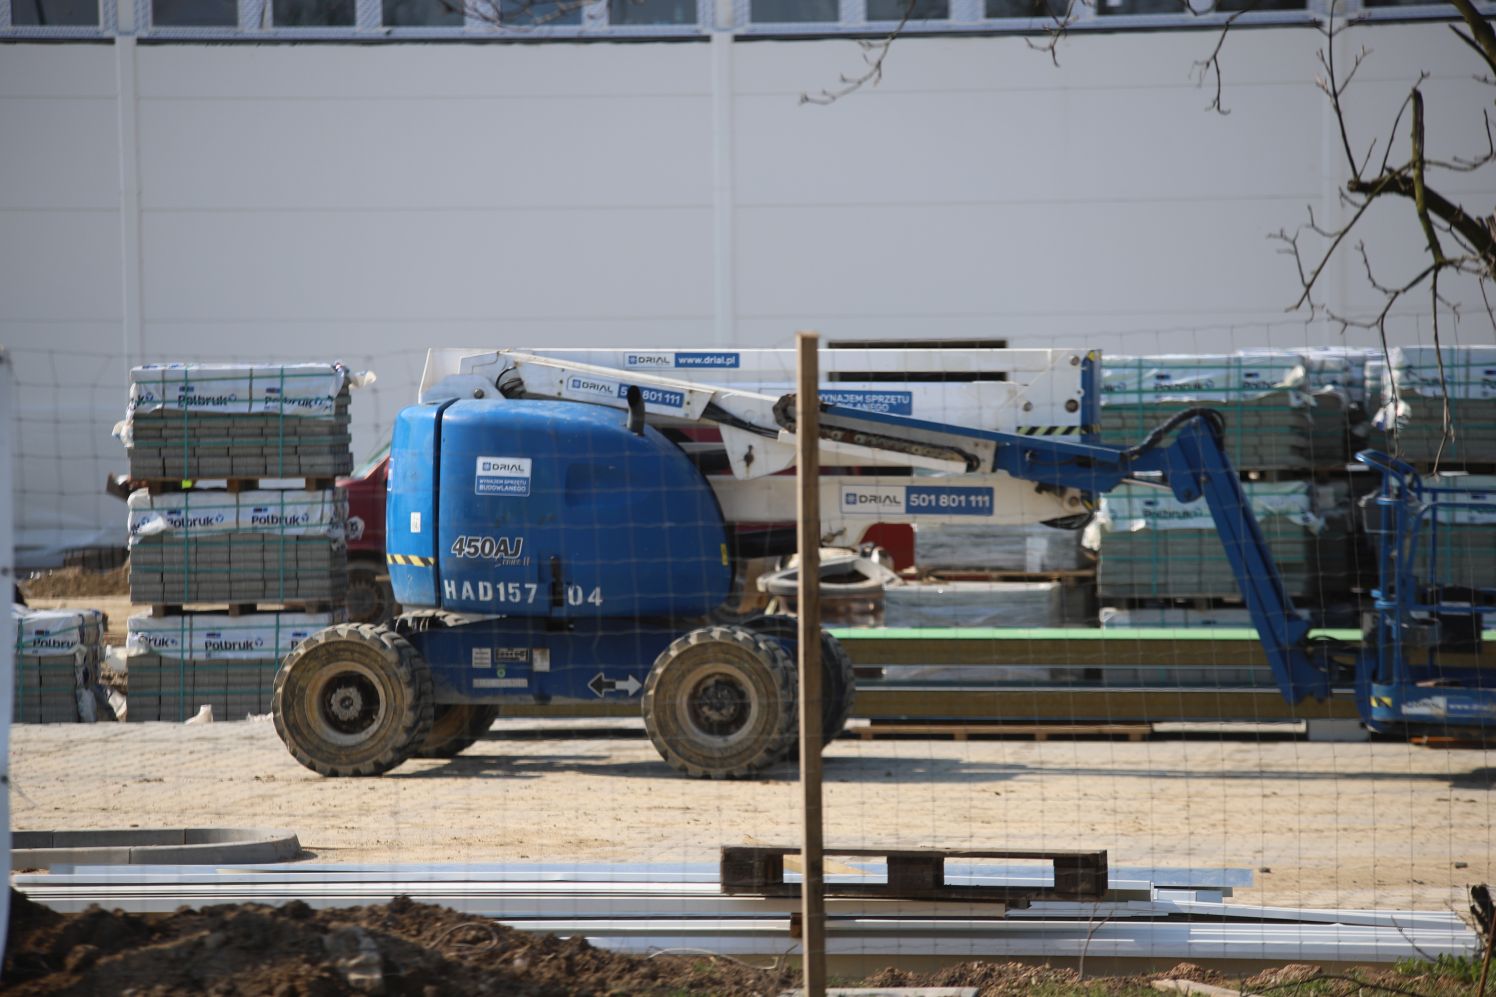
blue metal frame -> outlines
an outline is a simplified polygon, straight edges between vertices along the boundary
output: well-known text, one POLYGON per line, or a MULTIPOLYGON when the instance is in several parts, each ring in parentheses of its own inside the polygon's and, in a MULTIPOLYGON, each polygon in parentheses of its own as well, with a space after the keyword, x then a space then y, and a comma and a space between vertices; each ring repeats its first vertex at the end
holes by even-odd
POLYGON ((1496 589, 1461 589, 1462 599, 1450 599, 1438 566, 1439 512, 1462 509, 1496 512, 1496 503, 1466 501, 1458 489, 1426 486, 1414 466, 1383 453, 1369 450, 1356 454, 1357 461, 1382 472, 1382 485, 1376 499, 1377 519, 1372 532, 1377 542, 1378 586, 1374 589, 1375 639, 1363 653, 1357 684, 1363 715, 1373 729, 1388 730, 1496 727, 1496 670, 1456 666, 1440 661, 1441 627, 1446 618, 1472 617, 1478 634, 1483 616, 1496 615, 1496 589), (1425 542, 1428 546, 1428 576, 1421 580, 1415 574, 1425 542))

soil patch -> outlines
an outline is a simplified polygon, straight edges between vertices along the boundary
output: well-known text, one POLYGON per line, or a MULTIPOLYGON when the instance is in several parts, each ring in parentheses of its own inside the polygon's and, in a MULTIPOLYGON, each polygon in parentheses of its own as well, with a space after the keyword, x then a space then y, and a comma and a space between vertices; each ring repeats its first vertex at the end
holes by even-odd
MULTIPOLYGON (((329 997, 336 995, 513 995, 517 997, 713 995, 719 997, 781 994, 798 984, 796 972, 764 970, 712 955, 640 957, 595 948, 584 940, 530 934, 444 908, 398 898, 386 905, 316 911, 297 900, 279 908, 252 904, 180 909, 170 914, 136 915, 94 908, 77 915, 60 915, 12 890, 11 922, 1 989, 9 994, 250 995, 329 997)), ((1312 966, 1290 965, 1241 982, 1187 963, 1151 976, 1082 978, 1074 970, 1014 963, 967 962, 926 974, 887 969, 863 981, 833 981, 833 985, 874 987, 975 986, 983 997, 1025 994, 1155 995, 1154 979, 1182 979, 1282 993, 1351 994, 1366 989, 1442 997, 1475 993, 1474 961, 1454 961, 1345 975, 1327 974, 1312 966)))
POLYGON ((107 571, 91 571, 76 566, 52 570, 20 583, 20 587, 28 600, 35 598, 58 598, 129 595, 129 568, 126 564, 107 571))

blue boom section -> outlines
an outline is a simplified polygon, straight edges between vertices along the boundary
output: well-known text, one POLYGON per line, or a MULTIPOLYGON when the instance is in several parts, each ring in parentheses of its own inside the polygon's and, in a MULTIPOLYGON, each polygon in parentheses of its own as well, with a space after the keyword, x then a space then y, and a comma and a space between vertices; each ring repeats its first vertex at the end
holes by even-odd
POLYGON ((631 433, 618 411, 573 402, 461 400, 439 407, 419 406, 403 410, 396 424, 388 517, 388 556, 395 595, 405 606, 533 619, 583 619, 700 615, 722 604, 731 582, 726 530, 716 500, 702 476, 681 450, 651 427, 631 433))
POLYGON ((1329 662, 1311 659, 1305 644, 1310 624, 1295 611, 1239 481, 1225 454, 1219 414, 1208 410, 1187 410, 1158 428, 1141 444, 1127 447, 965 428, 823 405, 821 427, 895 440, 915 429, 940 437, 954 449, 960 449, 960 439, 996 444, 990 469, 1045 486, 1104 493, 1137 475, 1156 475, 1183 502, 1206 498, 1233 572, 1260 636, 1280 692, 1291 705, 1311 696, 1322 700, 1330 694, 1329 662), (1177 437, 1166 443, 1169 434, 1177 431, 1177 437))

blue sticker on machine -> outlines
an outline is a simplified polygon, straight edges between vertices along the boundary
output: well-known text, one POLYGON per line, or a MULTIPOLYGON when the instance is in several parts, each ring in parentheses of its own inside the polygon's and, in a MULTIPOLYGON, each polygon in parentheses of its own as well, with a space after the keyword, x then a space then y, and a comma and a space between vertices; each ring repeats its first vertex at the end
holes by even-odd
POLYGON ((925 512, 940 515, 958 515, 991 516, 994 510, 994 490, 990 487, 920 486, 910 485, 906 487, 905 509, 910 513, 925 512))
MULTIPOLYGON (((685 406, 685 396, 682 392, 648 387, 639 387, 641 398, 645 404, 680 409, 685 406)), ((618 390, 618 397, 622 398, 626 397, 629 386, 620 384, 618 390)))
POLYGON ((907 391, 831 390, 822 389, 818 394, 823 403, 879 413, 901 415, 912 415, 912 392, 907 391))
POLYGON ((738 368, 740 364, 740 354, 733 352, 676 352, 675 357, 675 367, 680 368, 738 368))

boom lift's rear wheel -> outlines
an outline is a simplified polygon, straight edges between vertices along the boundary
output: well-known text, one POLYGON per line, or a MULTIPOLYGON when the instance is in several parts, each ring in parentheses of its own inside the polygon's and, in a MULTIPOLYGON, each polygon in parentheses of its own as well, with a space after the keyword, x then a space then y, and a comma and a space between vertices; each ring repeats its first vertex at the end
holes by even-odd
POLYGON ((697 777, 732 778, 746 777, 778 761, 796 734, 794 666, 776 641, 737 626, 719 626, 695 630, 675 641, 657 658, 645 684, 642 710, 647 732, 662 757, 674 767, 697 777))
MULTIPOLYGON (((854 665, 839 640, 824 630, 820 630, 820 639, 822 678, 822 746, 827 745, 843 731, 852 709, 855 692, 854 665)), ((798 622, 795 617, 783 615, 763 615, 746 620, 742 625, 754 632, 794 646, 798 640, 798 622)), ((787 757, 795 754, 797 745, 791 744, 786 750, 787 757)))
POLYGON ((412 753, 413 758, 452 758, 473 745, 490 728, 500 712, 500 706, 489 704, 437 704, 435 708, 434 721, 426 738, 412 753))
POLYGON ((275 678, 273 709, 276 730, 294 757, 305 766, 326 776, 365 776, 381 774, 401 764, 428 735, 433 717, 431 677, 426 663, 409 643, 392 631, 362 623, 327 628, 303 640, 286 658, 275 678))
MULTIPOLYGON (((474 744, 491 726, 500 713, 500 707, 492 704, 437 704, 434 708, 434 719, 429 734, 411 753, 414 758, 453 758, 474 744)), ((410 633, 459 625, 465 619, 459 615, 437 610, 425 610, 405 614, 395 618, 392 624, 397 633, 404 636, 410 633)))
POLYGON ((345 600, 349 621, 357 623, 383 624, 391 620, 400 609, 393 592, 388 570, 374 561, 360 558, 350 560, 348 566, 348 586, 345 600))

